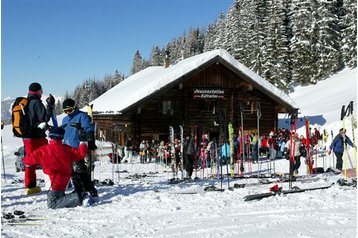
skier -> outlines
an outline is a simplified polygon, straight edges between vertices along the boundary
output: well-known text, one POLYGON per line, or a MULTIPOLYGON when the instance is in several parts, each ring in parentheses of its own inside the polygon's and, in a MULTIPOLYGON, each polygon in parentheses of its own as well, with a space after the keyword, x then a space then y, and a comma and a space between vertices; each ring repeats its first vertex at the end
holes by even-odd
POLYGON ((291 139, 288 140, 285 145, 286 150, 289 155, 290 146, 292 146, 292 149, 294 149, 293 156, 294 156, 294 160, 292 164, 292 162, 290 158, 289 157, 290 163, 290 173, 292 173, 294 177, 298 175, 298 170, 301 164, 300 159, 301 155, 300 151, 300 147, 302 146, 301 142, 298 136, 299 135, 294 132, 292 132, 292 140, 293 142, 291 144, 291 139))
POLYGON ((86 193, 74 192, 66 195, 65 190, 70 179, 72 170, 72 162, 75 161, 83 160, 87 153, 87 147, 85 143, 83 143, 76 149, 62 143, 65 132, 64 128, 55 128, 55 127, 50 130, 49 137, 51 138, 50 143, 39 148, 29 154, 27 154, 23 161, 26 167, 35 167, 39 164, 41 164, 44 173, 50 176, 51 184, 51 189, 47 194, 47 202, 48 208, 53 209, 68 207, 80 206, 86 197, 86 202, 92 198, 86 193))
POLYGON ((337 158, 336 167, 336 168, 341 171, 343 166, 343 162, 342 158, 343 156, 344 150, 347 144, 351 146, 356 148, 356 144, 355 146, 350 139, 345 133, 346 133, 346 129, 342 128, 341 128, 338 135, 336 135, 331 144, 329 148, 329 152, 328 153, 330 156, 332 149, 337 158), (345 142, 345 146, 344 144, 345 142))
MULTIPOLYGON (((97 148, 95 144, 94 132, 94 128, 87 113, 81 111, 77 108, 73 99, 68 98, 63 101, 62 106, 63 110, 67 115, 63 118, 61 127, 65 129, 64 139, 64 143, 72 147, 77 149, 81 141, 87 141, 88 145, 88 150, 94 150, 97 148)), ((98 193, 92 181, 86 165, 85 160, 75 161, 73 166, 72 181, 76 192, 81 192, 86 191, 90 192, 91 196, 98 197, 98 193)))
MULTIPOLYGON (((42 104, 41 99, 43 92, 42 86, 39 83, 35 82, 29 85, 29 91, 27 97, 29 101, 29 107, 30 130, 30 134, 29 138, 23 138, 23 141, 25 149, 25 154, 29 154, 36 149, 48 144, 45 132, 47 128, 47 123, 50 119, 52 115, 54 106, 55 100, 51 94, 46 100, 47 104, 47 108, 42 104)), ((36 166, 32 167, 25 167, 25 192, 27 195, 36 193, 41 192, 41 188, 36 185, 36 166)))

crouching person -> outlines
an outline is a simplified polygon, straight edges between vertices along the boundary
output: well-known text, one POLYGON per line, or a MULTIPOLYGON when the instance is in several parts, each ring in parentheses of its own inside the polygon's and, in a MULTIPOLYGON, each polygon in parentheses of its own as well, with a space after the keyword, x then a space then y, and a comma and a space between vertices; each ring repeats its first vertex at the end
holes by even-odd
POLYGON ((81 205, 84 201, 87 202, 91 197, 86 193, 74 192, 66 195, 65 190, 71 177, 72 169, 72 162, 83 160, 87 152, 87 145, 83 143, 76 149, 62 143, 65 131, 63 128, 52 128, 49 133, 50 141, 48 145, 38 148, 24 158, 24 164, 27 166, 36 166, 41 163, 43 172, 49 176, 51 183, 51 189, 48 193, 47 203, 49 208, 54 209, 66 207, 75 207, 81 205))

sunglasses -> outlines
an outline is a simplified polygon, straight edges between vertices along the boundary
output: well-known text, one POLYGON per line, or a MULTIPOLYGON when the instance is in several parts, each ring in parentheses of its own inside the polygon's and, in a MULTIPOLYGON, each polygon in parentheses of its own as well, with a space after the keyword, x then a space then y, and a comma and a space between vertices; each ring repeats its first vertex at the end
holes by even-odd
POLYGON ((64 113, 68 114, 72 114, 74 112, 74 108, 72 107, 68 108, 67 108, 63 110, 64 112, 64 113))

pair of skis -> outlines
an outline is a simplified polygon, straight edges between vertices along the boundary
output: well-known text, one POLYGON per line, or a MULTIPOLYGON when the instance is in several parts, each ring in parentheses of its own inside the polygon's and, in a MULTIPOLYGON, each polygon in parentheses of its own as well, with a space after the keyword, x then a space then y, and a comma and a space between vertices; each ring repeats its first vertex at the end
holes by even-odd
MULTIPOLYGON (((342 123, 342 127, 345 131, 345 117, 349 117, 349 115, 351 120, 352 136, 353 144, 356 145, 355 140, 355 136, 354 129, 357 128, 357 123, 353 115, 353 101, 350 101, 350 102, 347 107, 344 105, 342 105, 341 112, 341 116, 340 118, 342 123)), ((347 156, 349 159, 352 167, 353 169, 353 164, 348 154, 347 147, 346 143, 342 143, 344 144, 344 157, 343 162, 344 176, 347 177, 347 156)), ((354 146, 354 155, 356 171, 356 176, 358 173, 358 165, 356 156, 357 152, 356 146, 354 146)))
POLYGON ((308 191, 318 190, 327 189, 333 186, 334 184, 333 182, 332 184, 324 186, 301 189, 297 187, 289 189, 290 190, 283 190, 280 188, 279 188, 275 191, 264 193, 249 195, 248 195, 244 197, 244 201, 261 200, 261 199, 273 196, 280 195, 296 193, 300 193, 308 191))
POLYGON ((169 126, 169 134, 171 146, 171 157, 172 159, 171 164, 173 175, 173 176, 172 180, 176 180, 178 176, 178 170, 180 167, 181 173, 181 177, 182 181, 184 177, 183 160, 183 141, 184 137, 183 132, 183 128, 180 124, 179 128, 180 138, 180 161, 178 167, 176 163, 174 136, 174 128, 173 126, 169 126))
POLYGON ((42 218, 30 216, 26 215, 24 211, 18 210, 13 211, 15 212, 9 213, 3 213, 1 219, 2 226, 3 225, 9 225, 13 226, 17 225, 26 226, 41 225, 40 221, 45 220, 45 218, 42 218))

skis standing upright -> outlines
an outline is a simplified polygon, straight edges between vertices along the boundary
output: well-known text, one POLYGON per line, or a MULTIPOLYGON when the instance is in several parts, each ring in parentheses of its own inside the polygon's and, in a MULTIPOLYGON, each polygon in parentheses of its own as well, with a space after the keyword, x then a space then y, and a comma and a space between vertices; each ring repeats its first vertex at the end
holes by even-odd
POLYGON ((289 148, 290 152, 289 179, 289 188, 292 189, 293 171, 293 167, 295 163, 295 157, 294 159, 295 149, 296 149, 295 146, 296 145, 295 140, 297 125, 298 115, 298 109, 294 109, 291 115, 290 122, 290 144, 289 148))
MULTIPOLYGON (((331 167, 333 168, 335 164, 334 158, 335 156, 333 152, 332 154, 331 167)), ((331 130, 331 143, 334 139, 334 137, 333 130, 331 130)))
POLYGON ((169 128, 170 140, 171 148, 170 146, 171 158, 171 166, 173 174, 173 179, 175 179, 177 174, 176 172, 175 165, 176 161, 175 154, 174 137, 174 130, 173 126, 170 126, 169 128))
POLYGON ((230 124, 229 122, 228 127, 229 140, 230 148, 230 171, 231 177, 233 177, 235 176, 234 163, 234 147, 233 138, 234 130, 231 122, 230 124))
MULTIPOLYGON (((88 167, 87 169, 92 181, 94 180, 93 167, 93 151, 92 150, 88 150, 88 167)), ((90 119, 91 124, 93 124, 93 113, 92 115, 93 104, 87 104, 87 113, 90 119)))
MULTIPOLYGON (((58 123, 56 113, 54 106, 53 106, 51 118, 52 120, 53 125, 56 129, 58 127, 58 123)), ((52 96, 51 93, 50 96, 52 96)))
POLYGON ((203 128, 201 139, 201 150, 200 154, 202 165, 201 164, 202 168, 202 177, 204 180, 205 175, 206 159, 207 158, 206 153, 206 138, 204 129, 203 128))
MULTIPOLYGON (((355 138, 355 133, 354 131, 357 127, 357 122, 353 115, 353 101, 351 101, 351 120, 352 132, 352 136, 353 144, 356 145, 355 138)), ((357 147, 354 147, 354 158, 356 169, 356 177, 358 174, 358 170, 357 153, 357 147)))
POLYGON ((197 145, 198 142, 197 137, 197 129, 195 126, 194 131, 194 165, 195 175, 195 179, 199 178, 197 176, 198 160, 197 145))
POLYGON ((309 121, 307 115, 305 118, 306 135, 306 141, 305 145, 307 152, 306 160, 307 164, 307 173, 312 174, 312 166, 311 153, 312 155, 310 148, 310 138, 309 121))
POLYGON ((184 158, 183 145, 184 139, 183 128, 180 124, 179 126, 180 140, 180 158, 181 174, 181 179, 185 178, 184 177, 184 158))
MULTIPOLYGON (((345 131, 345 117, 347 117, 351 115, 351 120, 352 126, 351 124, 352 130, 352 135, 353 143, 355 146, 355 142, 354 129, 356 126, 353 115, 353 101, 350 101, 346 109, 344 104, 341 109, 341 115, 342 127, 345 131)), ((343 146, 344 144, 344 153, 343 164, 344 176, 347 177, 347 155, 348 156, 347 145, 344 140, 343 146)), ((356 151, 356 147, 354 147, 354 154, 356 166, 356 175, 357 173, 357 164, 356 151)), ((348 157, 349 158, 350 160, 350 157, 348 157)))

